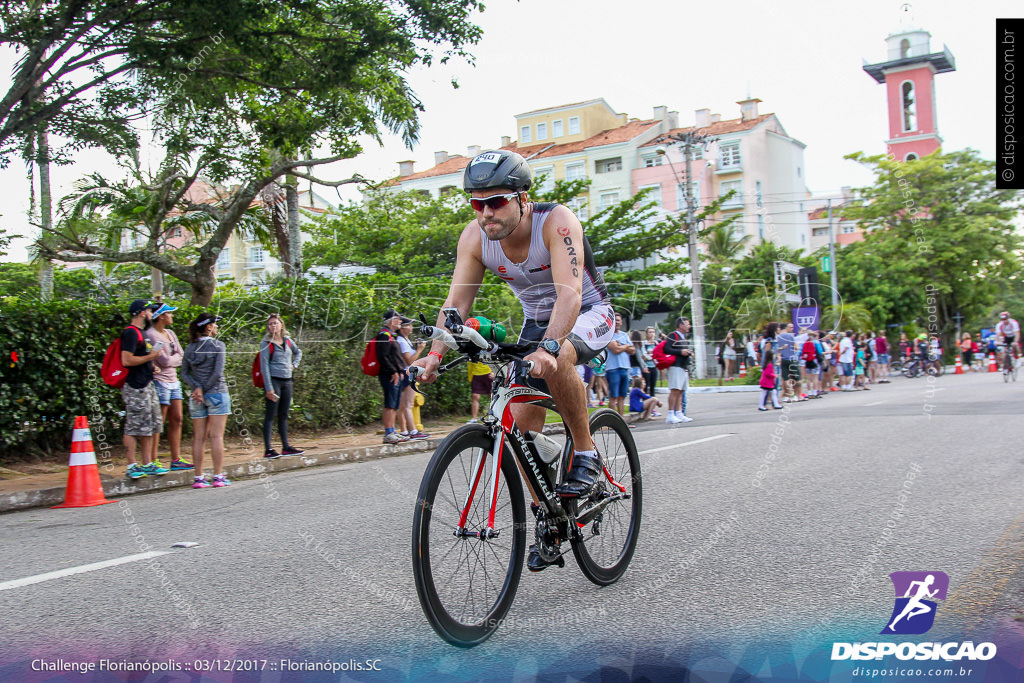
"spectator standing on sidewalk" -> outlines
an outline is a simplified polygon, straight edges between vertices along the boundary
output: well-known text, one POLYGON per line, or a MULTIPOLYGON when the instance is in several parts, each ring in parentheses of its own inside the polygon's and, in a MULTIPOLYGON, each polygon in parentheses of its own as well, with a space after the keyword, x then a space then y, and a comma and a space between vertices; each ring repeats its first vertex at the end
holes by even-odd
POLYGON ((839 364, 841 369, 840 378, 840 389, 843 391, 853 391, 852 383, 854 375, 854 367, 855 351, 853 341, 853 330, 847 330, 844 337, 839 341, 839 364))
POLYGON ((967 371, 974 372, 973 361, 976 344, 973 342, 971 333, 964 332, 960 345, 962 356, 962 365, 967 371))
POLYGON ((656 393, 656 388, 658 377, 658 371, 653 359, 653 350, 658 343, 657 332, 653 326, 648 326, 645 331, 644 338, 641 345, 641 356, 643 363, 643 376, 645 380, 644 392, 653 395, 656 393))
POLYGON ((689 318, 679 317, 676 320, 676 329, 668 335, 664 349, 665 353, 676 356, 674 363, 667 370, 669 392, 668 409, 665 423, 672 424, 690 422, 694 419, 686 415, 689 374, 693 354, 687 336, 691 328, 689 318))
POLYGON ((401 403, 402 381, 405 365, 396 337, 405 317, 390 308, 383 316, 383 327, 374 339, 376 345, 377 357, 380 368, 378 378, 383 392, 384 404, 382 419, 385 429, 384 444, 394 444, 404 442, 407 438, 400 435, 395 429, 396 415, 401 403))
POLYGON ((745 346, 745 356, 746 366, 752 369, 754 365, 758 364, 757 347, 754 336, 752 335, 747 335, 745 346))
POLYGON ((481 396, 490 396, 492 389, 494 375, 490 367, 486 364, 473 361, 468 362, 468 374, 471 385, 471 418, 468 422, 472 424, 478 423, 481 396))
POLYGON ((888 341, 884 334, 881 334, 876 337, 875 342, 876 355, 878 364, 878 381, 881 383, 889 383, 889 365, 891 358, 889 354, 889 348, 888 341))
POLYGON ((280 315, 271 313, 266 322, 266 333, 260 345, 259 355, 262 375, 265 379, 265 405, 263 425, 263 436, 265 447, 265 458, 274 459, 284 456, 300 455, 303 451, 290 445, 288 437, 288 415, 293 396, 293 370, 298 368, 302 357, 302 352, 288 332, 280 315), (272 448, 271 441, 275 419, 276 419, 283 449, 280 453, 272 448))
POLYGON ((625 398, 628 394, 630 366, 630 356, 635 353, 635 349, 632 345, 626 332, 622 330, 623 320, 621 314, 615 314, 615 332, 607 348, 607 358, 605 365, 610 407, 625 417, 625 398))
POLYGON ((774 409, 782 409, 778 399, 778 393, 776 387, 776 376, 773 359, 773 354, 770 349, 765 352, 765 362, 759 383, 762 390, 762 394, 759 407, 759 411, 767 411, 767 402, 770 397, 774 409))
POLYGON ((161 353, 162 343, 152 344, 145 338, 143 331, 150 325, 153 312, 148 301, 135 300, 129 305, 130 325, 123 330, 121 337, 121 362, 127 370, 127 379, 121 390, 126 409, 124 432, 124 443, 129 464, 126 473, 129 478, 135 479, 150 475, 163 475, 170 471, 152 462, 156 451, 155 444, 161 431, 162 417, 157 391, 153 383, 154 371, 153 362, 161 353), (137 445, 141 451, 142 465, 136 463, 135 454, 137 445))
POLYGON ((723 351, 722 355, 725 365, 725 381, 732 381, 734 378, 737 355, 736 341, 733 335, 733 331, 729 330, 723 343, 723 351))
POLYGON ((854 370, 855 380, 855 389, 862 390, 870 390, 867 386, 867 373, 866 369, 867 361, 866 342, 864 334, 858 334, 855 346, 855 366, 854 370))
POLYGON ((900 362, 905 365, 910 358, 913 351, 913 346, 909 340, 906 333, 902 332, 898 343, 899 357, 900 362))
POLYGON ((786 323, 782 326, 782 330, 777 336, 777 349, 781 372, 782 390, 782 402, 788 402, 802 400, 800 394, 800 374, 799 351, 796 338, 793 332, 793 323, 786 323))
POLYGON ((630 356, 630 383, 634 377, 642 377, 645 365, 642 359, 642 347, 643 341, 642 336, 639 330, 632 330, 630 333, 630 342, 634 349, 630 356))
POLYGON ((204 473, 202 464, 206 442, 209 441, 214 474, 212 487, 225 487, 231 484, 223 472, 224 449, 224 432, 228 417, 231 413, 231 404, 227 385, 223 374, 226 357, 226 348, 223 342, 215 338, 218 332, 218 323, 223 317, 202 313, 189 326, 190 344, 186 347, 182 367, 182 379, 192 388, 189 405, 193 428, 193 461, 196 474, 192 488, 207 488, 211 486, 204 473))
MULTIPOLYGON (((155 367, 153 381, 159 400, 163 425, 166 429, 170 455, 170 470, 175 471, 193 469, 193 463, 182 460, 180 454, 181 435, 183 420, 183 394, 180 381, 177 376, 177 369, 181 366, 184 354, 184 349, 175 333, 170 327, 173 323, 173 313, 178 308, 158 303, 150 306, 152 312, 152 326, 143 333, 151 343, 161 342, 160 354, 154 360, 155 367)), ((158 458, 159 433, 153 442, 152 461, 157 467, 163 467, 158 458)))
POLYGON ((406 318, 402 318, 402 322, 397 339, 405 364, 403 372, 401 402, 397 416, 399 425, 402 428, 400 434, 410 439, 427 439, 430 435, 417 429, 415 422, 413 411, 415 392, 408 374, 408 367, 418 358, 425 348, 426 342, 422 339, 414 346, 410 338, 413 328, 413 320, 406 318))

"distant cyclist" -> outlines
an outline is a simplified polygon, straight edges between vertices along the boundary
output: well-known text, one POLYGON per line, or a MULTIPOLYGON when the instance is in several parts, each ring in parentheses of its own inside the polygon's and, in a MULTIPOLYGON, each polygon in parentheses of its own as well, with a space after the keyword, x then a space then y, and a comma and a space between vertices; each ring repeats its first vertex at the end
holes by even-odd
POLYGON ((1019 345, 1020 331, 1019 323, 1014 319, 1010 317, 1008 312, 1004 311, 999 314, 1000 321, 995 326, 996 343, 1000 347, 1000 365, 1002 365, 1004 348, 1011 348, 1013 352, 1014 359, 1019 356, 1020 349, 1019 345))
MULTIPOLYGON (((477 217, 464 228, 458 243, 455 268, 445 307, 455 306, 464 319, 468 316, 487 269, 509 284, 522 306, 525 322, 518 341, 537 343, 537 350, 525 357, 534 364, 532 377, 545 381, 567 424, 575 446, 566 480, 556 491, 563 498, 588 497, 603 467, 590 433, 585 389, 575 367, 594 358, 612 341, 615 320, 609 296, 578 218, 564 205, 530 202, 527 193, 532 183, 531 170, 522 156, 504 149, 477 154, 466 167, 463 184, 477 217)), ((521 430, 540 431, 544 424, 545 408, 517 403, 512 410, 521 430)), ((424 368, 424 381, 433 381, 446 347, 436 339, 428 355, 412 364, 424 368)), ((537 572, 547 565, 532 546, 527 568, 537 572)), ((438 316, 438 325, 444 324, 444 314, 438 316)))

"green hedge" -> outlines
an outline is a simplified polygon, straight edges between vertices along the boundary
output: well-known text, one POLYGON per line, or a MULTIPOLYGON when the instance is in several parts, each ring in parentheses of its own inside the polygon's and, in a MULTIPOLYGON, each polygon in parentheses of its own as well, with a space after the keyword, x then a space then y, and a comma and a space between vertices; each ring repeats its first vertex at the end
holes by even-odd
MULTIPOLYGON (((382 285, 371 280, 336 283, 287 283, 256 293, 230 287, 222 288, 209 309, 225 317, 219 329, 229 352, 226 374, 237 418, 229 422, 229 432, 235 434, 246 428, 254 437, 262 431, 263 393, 251 385, 251 368, 268 313, 281 313, 305 356, 296 376, 294 401, 290 422, 298 430, 344 430, 379 420, 383 401, 377 378, 363 376, 358 364, 367 340, 377 333, 383 310, 393 306, 412 316, 421 311, 433 317, 443 300, 448 282, 400 286, 382 285)), ((0 458, 0 462, 34 453, 67 454, 75 415, 87 415, 94 433, 110 443, 119 443, 124 409, 119 391, 104 384, 98 375, 106 347, 129 322, 125 305, 113 306, 88 300, 44 302, 0 297, 0 458)), ((425 417, 468 412, 470 393, 466 373, 461 367, 424 390, 428 398, 422 410, 425 417)), ((518 302, 495 288, 493 296, 481 296, 477 310, 517 328, 518 302)), ((175 300, 175 330, 183 343, 188 344, 187 323, 204 309, 175 300)))

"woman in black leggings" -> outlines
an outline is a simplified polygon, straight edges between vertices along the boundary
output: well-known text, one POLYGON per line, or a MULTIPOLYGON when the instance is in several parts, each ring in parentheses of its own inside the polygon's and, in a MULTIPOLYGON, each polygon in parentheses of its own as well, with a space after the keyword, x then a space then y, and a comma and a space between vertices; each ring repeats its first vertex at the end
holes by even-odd
POLYGON ((263 427, 263 433, 265 445, 265 458, 272 459, 284 456, 301 454, 303 450, 292 447, 288 442, 287 425, 288 413, 293 393, 292 371, 299 366, 302 353, 288 333, 279 314, 271 314, 266 322, 267 332, 260 346, 260 362, 262 375, 265 379, 265 411, 263 427), (271 447, 271 439, 275 417, 277 418, 278 429, 282 443, 282 452, 278 452, 271 447))

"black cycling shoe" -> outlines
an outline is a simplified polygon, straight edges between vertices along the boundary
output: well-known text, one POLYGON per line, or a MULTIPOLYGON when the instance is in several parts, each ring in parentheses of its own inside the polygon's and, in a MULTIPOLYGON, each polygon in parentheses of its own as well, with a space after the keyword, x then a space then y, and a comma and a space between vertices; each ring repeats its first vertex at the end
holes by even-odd
POLYGON ((574 453, 567 479, 564 483, 556 489, 556 493, 563 498, 578 498, 585 497, 593 491, 597 477, 602 471, 600 457, 574 453))
POLYGON ((560 555, 556 560, 549 562, 543 559, 540 555, 537 544, 531 544, 529 548, 529 553, 527 563, 528 570, 532 572, 538 572, 543 570, 552 565, 564 568, 565 564, 564 558, 560 555))

